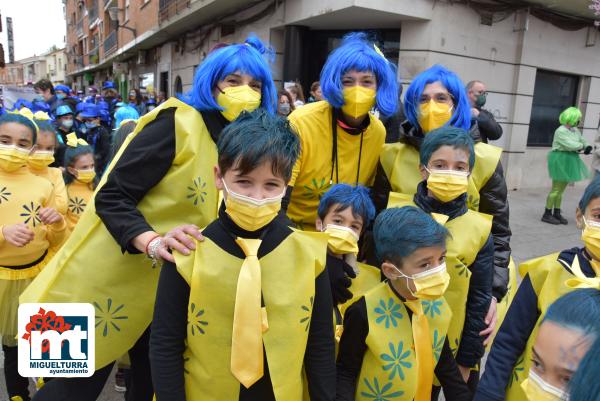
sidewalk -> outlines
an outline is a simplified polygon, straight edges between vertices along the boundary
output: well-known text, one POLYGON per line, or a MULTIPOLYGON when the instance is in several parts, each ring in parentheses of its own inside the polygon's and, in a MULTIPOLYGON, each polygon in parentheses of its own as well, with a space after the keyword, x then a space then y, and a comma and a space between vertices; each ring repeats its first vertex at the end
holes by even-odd
MULTIPOLYGON (((544 255, 580 245, 581 230, 575 226, 575 212, 577 204, 584 190, 583 186, 568 187, 563 197, 563 216, 569 220, 569 225, 553 226, 540 221, 544 209, 545 201, 549 188, 533 189, 524 189, 509 192, 509 199, 511 210, 510 222, 513 235, 511 240, 512 254, 514 259, 517 264, 528 259, 544 255)), ((113 373, 98 401, 120 401, 124 399, 123 394, 114 391, 114 375, 113 373)), ((0 372, 0 400, 4 399, 6 392, 3 372, 0 372)), ((0 357, 0 369, 3 365, 3 361, 0 357)))

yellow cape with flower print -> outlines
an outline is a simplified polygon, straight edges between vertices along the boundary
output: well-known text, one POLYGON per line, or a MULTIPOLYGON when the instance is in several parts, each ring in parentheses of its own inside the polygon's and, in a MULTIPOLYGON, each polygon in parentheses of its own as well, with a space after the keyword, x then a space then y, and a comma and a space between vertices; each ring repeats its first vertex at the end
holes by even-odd
MULTIPOLYGON (((20 302, 84 302, 93 304, 96 311, 96 369, 100 368, 117 359, 131 348, 151 322, 159 270, 143 255, 122 254, 120 247, 114 240, 96 213, 95 205, 92 199, 69 239, 53 259, 21 296, 20 302)), ((199 112, 179 100, 172 98, 142 117, 110 165, 98 188, 102 187, 106 181, 106 177, 133 138, 164 109, 175 108, 174 118, 176 151, 172 166, 160 182, 148 192, 137 207, 155 231, 163 234, 175 226, 188 223, 204 226, 216 218, 218 207, 218 193, 214 185, 213 168, 217 162, 216 147, 199 112)))

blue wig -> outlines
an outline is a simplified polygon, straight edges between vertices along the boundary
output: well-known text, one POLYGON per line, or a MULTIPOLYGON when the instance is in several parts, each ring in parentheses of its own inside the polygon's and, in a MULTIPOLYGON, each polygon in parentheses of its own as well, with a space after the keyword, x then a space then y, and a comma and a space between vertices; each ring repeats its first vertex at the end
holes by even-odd
POLYGON ((363 228, 369 226, 375 215, 375 207, 369 195, 369 190, 365 187, 360 185, 354 186, 346 184, 335 184, 321 197, 318 209, 318 215, 321 220, 324 220, 326 215, 330 212, 332 206, 337 205, 335 211, 338 212, 345 210, 350 207, 354 217, 361 217, 363 221, 363 228))
POLYGON ((576 372, 572 377, 569 383, 569 401, 600 401, 600 381, 597 377, 600 366, 600 339, 597 339, 580 362, 576 372))
POLYGON ((433 153, 443 146, 451 146, 455 149, 459 149, 463 150, 469 154, 469 167, 471 171, 475 162, 475 157, 474 142, 468 133, 463 129, 449 126, 446 126, 433 130, 425 136, 420 149, 420 164, 426 167, 433 153))
POLYGON ((453 114, 448 124, 449 125, 469 130, 471 125, 471 110, 464 84, 456 74, 441 65, 435 65, 416 76, 407 89, 405 96, 404 108, 406 117, 414 127, 419 127, 418 119, 420 98, 426 85, 439 81, 443 87, 445 87, 452 96, 454 104, 453 114))
POLYGON ((339 109, 344 105, 342 78, 345 73, 351 70, 362 72, 372 72, 376 77, 377 83, 376 106, 383 116, 389 116, 396 112, 398 107, 398 88, 396 67, 381 54, 368 39, 367 34, 363 32, 354 32, 348 34, 344 37, 340 46, 330 54, 321 72, 320 83, 323 96, 332 106, 339 109))
POLYGON ((192 89, 186 94, 181 96, 182 100, 201 111, 214 110, 224 110, 217 103, 213 95, 213 91, 217 83, 228 75, 238 71, 251 76, 262 83, 261 106, 273 115, 276 109, 277 91, 273 81, 270 68, 263 54, 272 61, 274 53, 272 49, 265 46, 256 35, 250 35, 244 43, 225 46, 211 52, 196 70, 192 89))
POLYGON ((37 140, 37 135, 38 127, 33 121, 26 117, 22 115, 15 113, 8 113, 0 116, 0 125, 8 123, 17 123, 23 125, 31 130, 32 134, 32 144, 35 144, 37 140))
POLYGON ((585 210, 591 201, 596 198, 600 198, 600 177, 596 177, 589 183, 584 192, 579 202, 578 206, 581 212, 581 213, 585 213, 585 210))
POLYGON ((139 114, 135 108, 127 105, 121 107, 116 111, 114 115, 115 123, 115 129, 118 129, 124 120, 137 120, 140 118, 139 114))
POLYGON ((444 246, 449 231, 443 226, 437 223, 431 216, 420 209, 412 206, 406 206, 401 208, 392 208, 382 211, 375 220, 373 232, 377 256, 380 261, 391 261, 399 267, 402 265, 402 259, 410 255, 418 249, 427 247, 444 246))

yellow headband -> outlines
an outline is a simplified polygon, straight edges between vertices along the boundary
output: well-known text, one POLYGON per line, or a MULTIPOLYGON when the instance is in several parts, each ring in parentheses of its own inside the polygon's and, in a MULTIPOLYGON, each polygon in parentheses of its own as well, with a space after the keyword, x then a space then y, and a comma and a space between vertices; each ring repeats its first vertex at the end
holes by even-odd
POLYGON ((67 146, 74 147, 76 147, 80 145, 83 146, 88 146, 88 144, 85 140, 81 138, 77 138, 76 134, 75 133, 71 133, 66 136, 67 140, 67 146))
POLYGON ((42 121, 44 121, 51 120, 50 115, 49 117, 48 113, 42 111, 38 111, 32 115, 35 120, 42 121))
POLYGON ((600 290, 600 277, 586 277, 582 270, 581 270, 577 256, 576 256, 570 268, 571 271, 575 277, 574 278, 570 278, 565 281, 565 284, 567 287, 580 289, 583 288, 594 288, 600 290))
MULTIPOLYGON (((24 107, 19 110, 13 111, 8 113, 14 114, 18 114, 28 119, 32 122, 34 126, 36 131, 36 136, 39 132, 39 128, 35 122, 34 120, 35 116, 29 108, 24 107)), ((39 111, 35 114, 40 113, 39 111)))
POLYGON ((381 57, 385 59, 385 57, 382 51, 374 44, 373 45, 374 49, 381 57))

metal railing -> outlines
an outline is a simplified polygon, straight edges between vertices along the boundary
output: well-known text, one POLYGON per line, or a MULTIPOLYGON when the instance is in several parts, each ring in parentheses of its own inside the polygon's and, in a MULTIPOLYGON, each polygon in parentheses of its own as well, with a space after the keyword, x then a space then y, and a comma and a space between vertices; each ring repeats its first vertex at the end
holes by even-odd
POLYGON ((159 5, 159 24, 182 12, 184 10, 190 6, 190 0, 160 0, 159 5))
POLYGON ((83 17, 77 21, 76 28, 76 33, 77 35, 81 35, 83 32, 83 17))
POLYGON ((97 19, 98 15, 98 7, 97 0, 94 0, 92 3, 91 7, 88 10, 88 20, 90 24, 94 22, 97 19))
POLYGON ((115 30, 110 33, 106 38, 103 43, 104 51, 104 58, 108 57, 111 54, 117 49, 117 31, 115 30))
POLYGON ((73 59, 73 63, 75 64, 76 68, 80 68, 83 67, 84 63, 83 62, 83 56, 75 56, 73 59))

